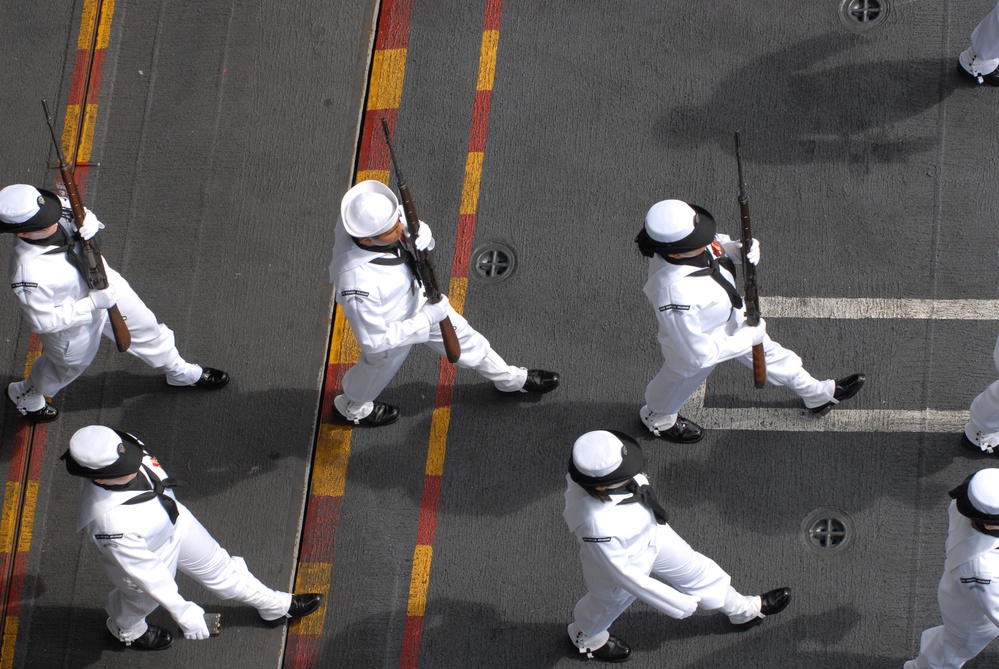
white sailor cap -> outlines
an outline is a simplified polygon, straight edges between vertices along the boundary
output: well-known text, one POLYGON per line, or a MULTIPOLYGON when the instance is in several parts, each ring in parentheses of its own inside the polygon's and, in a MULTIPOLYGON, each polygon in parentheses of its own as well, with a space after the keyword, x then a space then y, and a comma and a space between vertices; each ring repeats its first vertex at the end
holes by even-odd
POLYGON ((341 219, 348 234, 357 238, 374 237, 393 229, 399 217, 399 202, 394 192, 387 185, 375 180, 367 180, 359 183, 346 192, 341 202, 341 219))
POLYGON ((640 473, 645 461, 642 450, 633 438, 621 432, 610 430, 598 430, 584 433, 574 442, 569 468, 570 477, 578 484, 589 487, 606 485, 628 480, 640 473))
POLYGON ((0 232, 32 232, 46 228, 59 221, 62 215, 62 202, 55 193, 24 184, 14 184, 0 190, 0 232))
POLYGON ((984 514, 991 516, 999 515, 999 469, 992 468, 981 470, 973 475, 969 483, 967 492, 968 500, 977 510, 984 514))

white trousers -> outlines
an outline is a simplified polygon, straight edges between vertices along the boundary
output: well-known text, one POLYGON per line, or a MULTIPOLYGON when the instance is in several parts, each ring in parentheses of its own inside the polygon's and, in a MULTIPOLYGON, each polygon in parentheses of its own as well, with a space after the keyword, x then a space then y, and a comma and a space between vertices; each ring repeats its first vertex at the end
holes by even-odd
MULTIPOLYGON (((989 386, 971 402, 969 420, 965 426, 965 435, 976 445, 992 448, 999 445, 999 379, 989 386)), ((993 352, 993 360, 999 374, 999 338, 993 352)))
MULTIPOLYGON (((33 363, 29 377, 23 381, 11 384, 9 395, 26 411, 35 411, 45 406, 45 396, 52 397, 79 377, 91 364, 99 349, 102 335, 114 340, 106 310, 94 312, 94 321, 89 325, 75 327, 52 333, 42 333, 38 335, 43 345, 43 352, 33 363)), ((165 371, 168 384, 178 386, 192 385, 203 374, 200 366, 186 362, 177 350, 173 331, 157 321, 156 317, 124 279, 116 277, 115 282, 118 298, 117 304, 131 335, 131 345, 128 352, 152 367, 165 371)))
MULTIPOLYGON (((835 380, 820 381, 811 376, 803 367, 802 359, 794 352, 783 347, 766 335, 763 342, 767 372, 767 381, 776 386, 786 386, 800 396, 808 408, 820 406, 832 400, 835 389, 835 380)), ((675 423, 679 412, 689 398, 714 369, 714 365, 698 370, 695 374, 688 376, 676 372, 665 364, 648 385, 645 394, 646 405, 655 415, 645 422, 650 428, 667 429, 675 423)), ((735 359, 752 370, 752 351, 735 359)))
POLYGON ((976 656, 994 639, 999 635, 999 628, 983 613, 975 602, 968 601, 965 592, 955 584, 955 578, 944 575, 938 589, 938 599, 943 625, 925 630, 921 636, 920 652, 917 658, 905 664, 905 669, 957 669, 976 656))
MULTIPOLYGON (((178 506, 179 514, 174 532, 169 542, 155 552, 175 576, 178 569, 224 600, 235 600, 255 608, 264 620, 275 620, 287 614, 291 603, 291 593, 273 591, 264 585, 250 573, 243 559, 229 555, 185 507, 178 506)), ((159 606, 157 601, 128 578, 116 563, 106 562, 101 558, 108 576, 115 586, 108 598, 106 609, 109 615, 107 625, 110 632, 122 641, 129 642, 145 633, 147 626, 145 618, 159 606)))
POLYGON ((979 59, 992 59, 999 58, 999 1, 996 6, 976 27, 971 34, 971 49, 979 59))
MULTIPOLYGON (((349 420, 361 420, 373 410, 373 402, 391 381, 408 356, 413 345, 407 345, 372 354, 362 353, 357 363, 345 373, 342 382, 343 394, 335 398, 334 403, 339 412, 349 420)), ((491 347, 487 339, 468 324, 467 320, 452 309, 449 309, 449 316, 456 333, 461 350, 457 366, 474 370, 493 383, 500 391, 511 392, 519 391, 526 383, 527 369, 508 365, 491 347)), ((435 325, 430 329, 430 340, 425 344, 441 356, 445 354, 439 326, 435 325)))
MULTIPOLYGON (((743 596, 730 586, 731 577, 714 561, 696 551, 668 525, 658 525, 656 537, 656 553, 649 573, 656 575, 680 592, 700 598, 700 608, 707 611, 718 610, 729 616, 733 623, 739 624, 747 622, 759 616, 761 605, 760 596, 743 596)), ((597 649, 605 643, 609 635, 608 628, 637 598, 634 594, 615 585, 606 575, 603 567, 583 560, 583 573, 589 592, 575 604, 573 622, 569 629, 570 637, 581 651, 597 649)))

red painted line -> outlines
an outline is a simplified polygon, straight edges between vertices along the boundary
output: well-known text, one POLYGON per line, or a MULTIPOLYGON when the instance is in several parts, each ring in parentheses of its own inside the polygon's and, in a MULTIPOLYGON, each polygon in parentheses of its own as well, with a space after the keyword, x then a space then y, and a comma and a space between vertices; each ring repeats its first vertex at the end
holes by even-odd
POLYGON ((410 23, 412 0, 383 0, 379 21, 379 28, 375 44, 375 50, 383 50, 407 48, 410 29, 410 23))
POLYGON ((91 71, 90 85, 87 98, 87 104, 97 104, 99 100, 99 94, 103 76, 103 68, 106 51, 105 49, 99 49, 94 52, 92 62, 90 67, 91 71))
POLYGON ((89 61, 89 52, 85 50, 78 50, 75 55, 74 73, 72 79, 67 104, 70 105, 82 105, 83 101, 83 91, 86 84, 86 71, 89 61))
POLYGON ((389 125, 390 132, 394 135, 398 113, 398 109, 378 109, 366 111, 359 156, 359 165, 364 165, 363 170, 389 170, 391 166, 390 154, 384 139, 381 123, 383 117, 389 125))
POLYGON ((338 496, 318 495, 312 495, 309 500, 303 531, 303 539, 299 558, 299 562, 333 563, 335 547, 342 509, 342 497, 338 496))
POLYGON ((403 646, 400 665, 400 669, 416 669, 418 662, 419 651, 422 639, 423 617, 409 616, 406 620, 404 630, 404 638, 410 642, 403 646))
POLYGON ((502 0, 487 0, 487 5, 485 15, 484 30, 499 30, 502 11, 502 0))
POLYGON ((285 669, 310 669, 322 666, 320 660, 322 645, 322 635, 290 635, 287 641, 284 664, 285 669))
POLYGON ((470 152, 484 152, 488 125, 488 118, 492 91, 488 90, 480 90, 476 92, 473 108, 471 134, 468 151, 470 152))
POLYGON ((433 544, 436 527, 437 513, 440 497, 441 476, 429 475, 425 477, 421 505, 421 510, 417 533, 417 544, 429 546, 433 544))

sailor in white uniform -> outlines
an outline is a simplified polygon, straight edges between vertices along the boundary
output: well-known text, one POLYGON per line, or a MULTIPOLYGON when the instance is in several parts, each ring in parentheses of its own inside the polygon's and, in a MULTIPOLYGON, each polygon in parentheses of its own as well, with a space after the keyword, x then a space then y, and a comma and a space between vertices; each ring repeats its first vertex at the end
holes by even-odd
POLYGON ((957 669, 976 656, 999 634, 999 469, 983 469, 972 475, 950 493, 949 522, 944 569, 938 588, 938 601, 943 624, 922 632, 919 656, 905 663, 903 669, 957 669))
POLYGON ((633 438, 617 431, 601 430, 584 433, 574 442, 566 482, 564 520, 578 542, 580 559, 588 593, 577 602, 567 634, 582 654, 609 662, 625 661, 631 653, 628 644, 608 632, 610 625, 638 598, 673 618, 683 619, 698 609, 723 612, 735 625, 746 625, 783 610, 791 600, 790 588, 779 588, 758 596, 744 596, 731 587, 731 577, 716 562, 697 552, 666 523, 666 515, 641 471, 644 463, 642 450, 633 438))
POLYGON ((114 339, 106 309, 117 304, 131 335, 131 345, 128 352, 153 367, 164 372, 169 385, 219 389, 229 382, 229 376, 224 371, 189 363, 182 358, 176 347, 174 332, 161 323, 121 275, 105 263, 109 287, 103 290, 90 290, 78 266, 80 261, 77 255, 79 240, 90 240, 103 226, 89 210, 77 236, 69 201, 49 191, 21 183, 0 189, 0 232, 11 232, 16 236, 9 265, 10 284, 26 322, 43 343, 43 352, 33 363, 29 378, 8 385, 7 396, 21 414, 34 422, 47 422, 57 419, 59 411, 45 399, 55 395, 83 373, 97 355, 102 335, 114 339))
POLYGON ((429 227, 421 221, 418 237, 410 241, 402 220, 402 210, 393 191, 380 182, 370 180, 359 183, 347 192, 341 201, 341 215, 336 225, 333 258, 329 268, 330 280, 334 283, 336 300, 349 323, 361 350, 360 358, 342 378, 342 393, 334 398, 334 405, 342 416, 355 424, 374 427, 394 422, 399 416, 398 407, 375 400, 396 374, 415 344, 425 344, 439 354, 445 355, 438 323, 448 317, 454 328, 461 350, 457 366, 473 369, 503 392, 547 393, 557 387, 559 380, 555 372, 509 365, 492 348, 487 339, 471 327, 463 316, 450 307, 446 297, 437 304, 429 303, 410 266, 406 245, 411 244, 418 250, 432 250, 434 243, 429 227))
POLYGON ((977 80, 979 84, 986 83, 999 86, 999 1, 996 7, 980 21, 971 34, 970 47, 959 55, 959 63, 962 69, 977 80))
MULTIPOLYGON (((664 200, 652 206, 647 213, 644 226, 635 240, 641 253, 649 258, 648 278, 644 290, 658 322, 658 337, 664 360, 662 368, 647 386, 644 405, 640 410, 640 419, 655 436, 679 443, 692 443, 700 440, 704 433, 701 426, 678 414, 684 403, 707 378, 717 364, 733 358, 752 369, 752 346, 763 344, 768 380, 771 384, 788 387, 802 398, 807 409, 820 415, 829 411, 833 405, 854 396, 866 381, 863 374, 855 374, 839 380, 817 380, 804 369, 800 356, 769 338, 763 318, 755 328, 747 324, 742 298, 735 287, 733 258, 743 261, 742 244, 716 232, 715 220, 704 208, 677 200, 664 200)), ((754 265, 759 262, 759 242, 755 239, 745 259, 754 265)))
POLYGON ((241 557, 231 557, 176 497, 172 489, 175 484, 136 436, 97 425, 82 428, 72 436, 69 449, 62 457, 70 474, 88 479, 81 491, 77 528, 85 531, 97 547, 101 563, 114 587, 107 600, 107 627, 113 635, 128 646, 143 650, 162 650, 173 643, 173 634, 163 628, 147 625, 145 618, 160 605, 173 617, 187 639, 206 639, 210 635, 202 607, 180 595, 175 578, 178 569, 224 600, 232 599, 256 608, 262 619, 276 625, 287 619, 307 615, 320 607, 323 595, 315 593, 297 595, 271 590, 254 577, 241 557))
MULTIPOLYGON (((987 388, 974 398, 970 406, 970 414, 969 419, 965 426, 962 441, 963 445, 970 450, 991 455, 999 455, 999 379, 990 384, 987 388)), ((999 372, 999 338, 997 340, 993 353, 993 359, 997 372, 999 372)))

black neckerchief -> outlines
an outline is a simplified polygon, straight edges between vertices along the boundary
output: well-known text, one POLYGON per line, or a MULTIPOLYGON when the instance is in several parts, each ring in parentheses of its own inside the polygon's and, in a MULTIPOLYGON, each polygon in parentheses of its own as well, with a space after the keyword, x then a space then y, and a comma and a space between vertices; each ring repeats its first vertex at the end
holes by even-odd
POLYGON ((667 520, 667 514, 659 502, 652 488, 648 485, 641 485, 632 478, 623 488, 623 492, 631 493, 633 496, 618 503, 622 504, 640 503, 652 512, 658 524, 666 524, 667 520))
POLYGON ((689 275, 690 276, 709 276, 725 290, 729 297, 733 308, 738 309, 743 308, 743 301, 736 288, 721 273, 720 268, 723 267, 734 276, 736 271, 732 259, 726 256, 716 259, 707 249, 701 254, 688 258, 675 258, 663 256, 666 262, 676 265, 686 265, 704 268, 689 275))
POLYGON ((178 484, 173 478, 169 477, 161 480, 144 464, 141 469, 145 472, 145 477, 137 475, 134 480, 148 478, 143 488, 136 488, 142 490, 150 490, 148 492, 138 495, 123 503, 129 505, 142 503, 157 498, 167 513, 172 523, 176 524, 179 512, 174 499, 164 493, 167 488, 174 487, 178 484))
POLYGON ((47 237, 41 239, 19 238, 25 243, 38 246, 56 246, 57 248, 46 252, 46 254, 64 251, 74 243, 62 225, 57 224, 56 229, 52 234, 47 237))
POLYGON ((390 246, 374 246, 362 244, 357 238, 351 236, 351 239, 356 246, 364 250, 377 253, 393 255, 395 257, 389 258, 379 258, 369 261, 373 264, 387 266, 406 264, 410 270, 413 280, 411 283, 411 291, 415 294, 417 285, 422 285, 422 279, 415 259, 403 245, 402 242, 397 243, 390 246))

